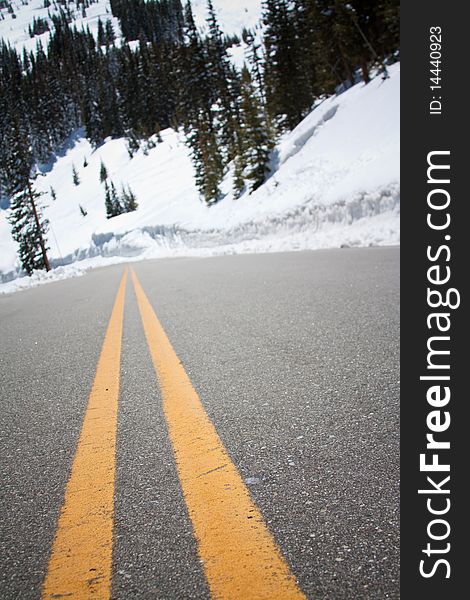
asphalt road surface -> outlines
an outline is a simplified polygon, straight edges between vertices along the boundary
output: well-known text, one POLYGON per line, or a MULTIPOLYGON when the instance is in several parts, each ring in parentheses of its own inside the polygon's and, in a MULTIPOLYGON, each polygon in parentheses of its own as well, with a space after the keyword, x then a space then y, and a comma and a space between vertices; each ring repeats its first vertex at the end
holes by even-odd
MULTIPOLYGON (((94 463, 71 468, 80 446, 93 453, 94 444, 79 437, 93 394, 92 385, 124 269, 122 265, 95 270, 80 277, 0 297, 0 448, 1 462, 0 599, 25 599, 48 597, 138 599, 206 599, 217 597, 217 576, 210 575, 214 560, 205 558, 206 547, 222 554, 221 570, 232 568, 225 547, 243 564, 251 558, 237 555, 246 539, 237 513, 224 529, 226 505, 210 488, 202 499, 198 482, 185 472, 184 460, 191 467, 194 449, 176 415, 174 424, 163 402, 172 403, 171 380, 188 376, 208 420, 196 437, 217 436, 229 459, 213 475, 214 489, 229 470, 234 484, 225 484, 229 496, 238 485, 250 492, 239 501, 252 502, 260 514, 252 534, 270 536, 298 591, 265 593, 265 598, 302 597, 323 600, 399 598, 399 250, 395 247, 147 261, 131 265, 181 365, 166 354, 160 367, 168 385, 157 378, 130 274, 125 291, 116 441, 109 454, 115 460, 114 511, 105 515, 111 521, 112 555, 109 592, 86 593, 54 594, 43 586, 48 573, 66 578, 64 559, 52 567, 53 543, 65 525, 59 521, 68 481, 95 473, 94 463), (197 510, 213 515, 213 523, 198 530, 197 510), (210 529, 222 522, 222 533, 210 529)), ((80 542, 98 554, 105 551, 98 531, 80 542)), ((260 592, 225 592, 226 600, 259 599, 260 592)), ((99 440, 107 435, 94 428, 92 414, 90 436, 99 440)), ((74 554, 79 535, 75 534, 65 555, 74 554)), ((111 377, 112 366, 102 363, 103 377, 111 377)), ((105 351, 113 358, 114 337, 105 351)), ((93 491, 85 494, 85 504, 93 501, 93 491)), ((280 579, 267 568, 265 578, 280 579)), ((148 327, 156 327, 149 312, 148 327)), ((105 425, 114 428, 111 416, 105 425)))

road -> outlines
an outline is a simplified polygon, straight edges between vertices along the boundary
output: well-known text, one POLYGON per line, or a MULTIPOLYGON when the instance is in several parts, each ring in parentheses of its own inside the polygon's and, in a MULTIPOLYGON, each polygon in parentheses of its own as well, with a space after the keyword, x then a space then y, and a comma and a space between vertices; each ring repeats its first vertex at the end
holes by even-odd
POLYGON ((1 465, 0 598, 5 599, 55 597, 138 599, 280 598, 305 598, 323 600, 399 598, 399 252, 397 248, 365 248, 293 253, 147 261, 131 265, 151 308, 138 304, 130 271, 120 308, 116 300, 125 267, 121 265, 94 270, 79 278, 53 283, 0 298, 0 447, 1 465), (88 593, 54 594, 53 578, 67 577, 66 557, 77 566, 80 536, 83 547, 102 555, 109 551, 109 584, 94 594, 90 577, 88 593), (264 579, 288 586, 271 592, 249 592, 236 580, 239 567, 259 581, 257 551, 265 552, 264 579), (116 394, 116 413, 97 422, 92 403, 101 401, 98 371, 110 385, 118 384, 120 375, 120 387, 116 394), (109 542, 101 540, 101 526, 86 530, 84 514, 73 525, 74 511, 88 511, 110 523, 109 542), (225 464, 193 477, 191 471, 214 450, 225 464), (94 492, 109 495, 107 509, 93 509, 94 492), (250 507, 255 516, 248 529, 239 513, 250 507), (207 445, 206 456, 198 457, 194 439, 207 445), (119 364, 119 312, 123 309, 122 342, 119 364), (198 478, 210 472, 210 484, 202 488, 198 478), (180 414, 170 413, 182 393, 180 414), (226 486, 228 501, 221 499, 218 485, 226 486), (100 460, 111 476, 98 476, 100 460), (91 478, 85 495, 80 478, 91 478), (242 549, 253 542, 253 554, 242 549), (184 428, 201 427, 190 434, 184 428))

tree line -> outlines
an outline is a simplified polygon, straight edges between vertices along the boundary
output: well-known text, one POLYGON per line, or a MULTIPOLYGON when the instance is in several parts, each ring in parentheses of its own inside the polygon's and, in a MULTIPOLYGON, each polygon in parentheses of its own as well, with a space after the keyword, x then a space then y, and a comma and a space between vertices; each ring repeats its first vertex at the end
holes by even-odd
MULTIPOLYGON (((14 238, 26 249, 32 247, 27 260, 20 257, 25 271, 46 267, 46 244, 38 244, 48 228, 42 219, 33 180, 39 164, 49 161, 72 133, 81 127, 95 148, 107 137, 127 137, 131 156, 145 140, 167 127, 184 130, 194 166, 196 183, 204 202, 210 205, 221 199, 220 183, 230 169, 235 196, 258 189, 269 173, 269 161, 278 133, 294 128, 308 113, 317 99, 353 84, 359 77, 368 83, 372 69, 380 69, 386 77, 386 64, 398 58, 399 38, 399 4, 397 0, 266 0, 263 5, 263 39, 246 29, 242 36, 248 47, 245 67, 236 69, 228 54, 232 40, 221 31, 212 1, 207 1, 207 33, 203 36, 195 24, 191 3, 178 0, 111 0, 112 15, 118 18, 124 40, 118 44, 111 20, 99 22, 97 39, 89 30, 76 28, 65 0, 58 12, 50 16, 50 38, 45 48, 38 42, 35 51, 19 53, 4 42, 0 43, 0 193, 11 198, 11 217, 14 238)), ((112 191, 109 187, 106 198, 109 209, 112 191)), ((33 28, 44 29, 45 24, 37 21, 33 28)))

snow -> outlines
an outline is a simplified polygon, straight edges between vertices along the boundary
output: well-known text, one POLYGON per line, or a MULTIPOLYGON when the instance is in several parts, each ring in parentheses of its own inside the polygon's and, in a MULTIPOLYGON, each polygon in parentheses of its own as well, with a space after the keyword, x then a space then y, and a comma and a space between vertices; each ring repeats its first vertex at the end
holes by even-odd
MULTIPOLYGON (((95 257, 91 259, 87 259, 64 266, 57 267, 48 272, 42 270, 38 271, 34 271, 30 277, 27 276, 19 277, 8 282, 0 284, 0 293, 7 294, 31 288, 47 283, 80 276, 90 269, 125 262, 127 261, 121 257, 109 258, 95 257)), ((126 259, 129 261, 133 259, 126 259)))
MULTIPOLYGON (((45 48, 50 36, 49 31, 30 39, 28 28, 35 18, 40 18, 50 21, 48 14, 55 14, 59 13, 60 4, 56 9, 53 4, 48 8, 44 8, 44 0, 12 0, 11 4, 14 10, 15 18, 6 9, 0 9, 3 21, 0 16, 0 37, 7 41, 20 52, 24 47, 28 51, 34 51, 39 40, 45 48)), ((228 34, 240 34, 244 26, 254 30, 260 20, 262 0, 214 0, 213 2, 222 30, 228 34)), ((119 20, 112 16, 109 0, 97 0, 86 9, 86 17, 82 18, 81 8, 78 10, 74 2, 69 4, 70 9, 74 15, 74 24, 79 30, 88 28, 97 37, 98 20, 111 20, 117 36, 120 35, 119 20)), ((196 24, 202 31, 207 31, 207 0, 192 0, 193 8, 196 24)))
MULTIPOLYGON (((12 0, 11 4, 14 10, 15 18, 5 9, 0 9, 3 20, 0 19, 0 37, 21 52, 24 48, 28 51, 34 51, 39 40, 46 48, 50 35, 49 31, 30 39, 28 29, 34 18, 40 18, 48 21, 53 24, 47 13, 52 15, 59 14, 60 4, 56 9, 53 4, 48 8, 44 8, 44 0, 12 0)), ((82 19, 82 11, 76 7, 75 3, 70 3, 69 7, 74 16, 74 24, 79 30, 89 28, 92 34, 97 38, 98 22, 100 18, 104 24, 107 20, 111 20, 117 37, 120 33, 119 20, 112 16, 109 0, 97 0, 86 9, 86 17, 82 19)))
POLYGON ((0 281, 0 292, 9 292, 24 286, 80 273, 85 269, 111 262, 157 257, 191 255, 203 256, 219 254, 393 244, 399 244, 399 98, 400 64, 390 67, 390 78, 384 81, 379 76, 366 86, 361 82, 342 94, 322 101, 292 132, 281 137, 273 157, 273 175, 255 192, 234 201, 229 173, 221 186, 227 195, 217 204, 209 208, 200 201, 194 182, 192 165, 182 134, 169 129, 162 132, 162 142, 152 149, 141 149, 130 159, 124 139, 108 140, 95 151, 79 131, 54 163, 46 167, 36 181, 36 188, 44 193, 45 213, 51 227, 48 237, 52 262, 56 267, 51 274, 15 279, 20 274, 15 244, 11 237, 6 210, 0 210, 0 281), (139 206, 137 211, 106 220, 104 201, 104 187, 98 178, 102 160, 119 192, 121 185, 129 185, 136 195, 139 206), (72 178, 73 165, 79 174, 80 186, 74 186, 72 178), (50 187, 55 189, 57 200, 52 201, 50 187), (87 216, 80 215, 79 204, 88 212, 87 216))
MULTIPOLYGON (((213 4, 215 9, 219 24, 223 32, 230 35, 236 34, 240 35, 244 27, 251 29, 255 29, 261 19, 262 5, 262 0, 223 0, 213 0, 213 4)), ((207 0, 192 0, 193 11, 196 24, 202 31, 207 31, 207 0)))

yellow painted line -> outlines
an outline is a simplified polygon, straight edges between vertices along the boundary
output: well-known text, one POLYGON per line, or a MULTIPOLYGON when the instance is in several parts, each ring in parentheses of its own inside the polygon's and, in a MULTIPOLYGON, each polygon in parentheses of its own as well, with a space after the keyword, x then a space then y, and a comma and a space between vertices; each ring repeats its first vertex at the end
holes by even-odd
POLYGON ((133 270, 132 278, 148 345, 161 389, 165 414, 184 496, 190 515, 212 597, 227 600, 296 600, 305 599, 271 535, 236 468, 233 464, 159 321, 133 270))
POLYGON ((111 585, 113 526, 113 513, 115 478, 115 458, 121 348, 125 291, 127 275, 127 269, 122 277, 104 340, 79 439, 70 477, 67 486, 43 589, 43 599, 60 598, 87 600, 91 598, 101 600, 110 599, 111 585))

